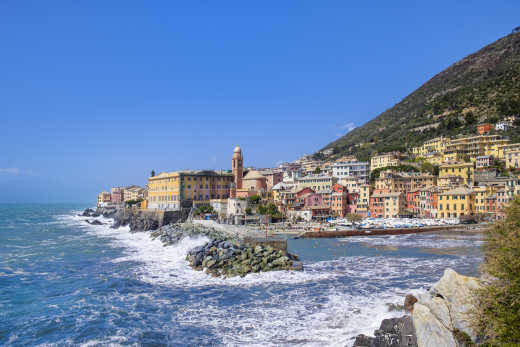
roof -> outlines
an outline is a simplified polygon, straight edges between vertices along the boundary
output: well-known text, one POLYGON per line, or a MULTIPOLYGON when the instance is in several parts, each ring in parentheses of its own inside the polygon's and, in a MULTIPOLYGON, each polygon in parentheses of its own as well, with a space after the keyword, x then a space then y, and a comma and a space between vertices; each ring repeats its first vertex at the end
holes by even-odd
POLYGON ((458 187, 440 194, 441 195, 467 195, 473 193, 473 190, 465 187, 458 187))
POLYGON ((289 184, 284 182, 280 182, 278 183, 272 187, 272 190, 286 190, 291 189, 296 185, 292 184, 289 184))
POLYGON ((371 196, 376 197, 397 197, 401 195, 402 194, 401 192, 397 192, 385 193, 381 192, 383 193, 376 193, 371 196))
POLYGON ((243 178, 244 180, 255 179, 265 179, 265 175, 264 177, 259 171, 255 170, 250 170, 243 178))

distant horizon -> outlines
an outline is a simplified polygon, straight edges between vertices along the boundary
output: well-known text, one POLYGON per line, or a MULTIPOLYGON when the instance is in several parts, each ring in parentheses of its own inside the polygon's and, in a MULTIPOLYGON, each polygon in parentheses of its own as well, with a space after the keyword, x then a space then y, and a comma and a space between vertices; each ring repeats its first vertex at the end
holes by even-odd
POLYGON ((62 3, 58 5, 5 2, 0 5, 0 28, 12 34, 4 38, 4 54, 0 59, 3 78, 0 84, 5 100, 1 107, 3 131, 0 141, 0 202, 5 203, 58 203, 77 200, 94 200, 97 193, 113 186, 144 185, 152 168, 157 172, 191 169, 230 169, 232 149, 238 144, 243 148, 245 166, 269 167, 313 153, 396 104, 431 78, 457 61, 508 34, 518 25, 519 2, 506 1, 499 5, 477 0, 471 6, 443 1, 432 4, 348 4, 338 1, 328 1, 316 6, 308 1, 295 4, 268 2, 260 4, 174 4, 159 1, 152 6, 115 1, 109 4, 94 1, 87 4, 62 3))

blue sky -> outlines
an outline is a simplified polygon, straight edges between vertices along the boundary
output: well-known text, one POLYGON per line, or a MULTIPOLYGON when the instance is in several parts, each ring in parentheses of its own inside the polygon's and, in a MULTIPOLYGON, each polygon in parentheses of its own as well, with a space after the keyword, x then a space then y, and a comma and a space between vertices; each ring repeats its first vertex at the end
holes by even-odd
POLYGON ((233 147, 239 143, 243 149, 246 165, 266 167, 281 161, 291 161, 306 153, 311 153, 389 108, 430 78, 454 62, 507 34, 520 23, 520 2, 516 1, 371 1, 360 4, 344 1, 134 1, 5 1, 0 1, 0 202, 93 202, 97 192, 113 185, 144 184, 150 171, 213 168, 229 168, 233 147))

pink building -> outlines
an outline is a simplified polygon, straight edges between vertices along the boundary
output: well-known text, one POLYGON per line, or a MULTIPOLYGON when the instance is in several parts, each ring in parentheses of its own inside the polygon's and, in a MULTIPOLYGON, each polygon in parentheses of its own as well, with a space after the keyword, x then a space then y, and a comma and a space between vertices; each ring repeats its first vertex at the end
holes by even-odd
POLYGON ((117 204, 122 203, 124 200, 124 188, 120 187, 115 187, 111 189, 111 202, 117 204))

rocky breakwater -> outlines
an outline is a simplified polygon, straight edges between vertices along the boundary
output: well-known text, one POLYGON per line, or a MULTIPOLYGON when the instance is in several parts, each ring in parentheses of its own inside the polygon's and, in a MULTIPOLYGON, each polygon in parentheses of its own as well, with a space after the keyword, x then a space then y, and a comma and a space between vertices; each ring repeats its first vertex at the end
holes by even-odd
POLYGON ((463 276, 448 268, 438 282, 431 287, 429 291, 417 297, 409 296, 405 299, 405 308, 411 313, 400 318, 383 320, 380 329, 376 330, 373 337, 362 335, 356 337, 354 347, 411 347, 415 346, 422 347, 465 347, 473 346, 477 340, 477 336, 471 325, 470 313, 474 307, 473 292, 480 287, 478 278, 463 276))
POLYGON ((285 270, 302 270, 301 263, 297 262, 297 256, 273 248, 269 246, 264 247, 260 245, 252 247, 243 244, 235 243, 223 240, 213 240, 202 246, 196 247, 189 252, 186 258, 192 268, 200 271, 204 270, 208 273, 216 277, 221 276, 227 277, 240 276, 244 276, 250 273, 285 270))

